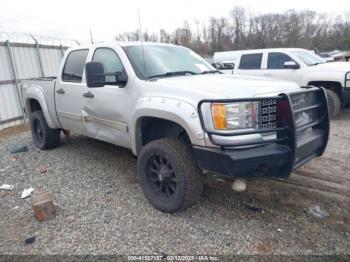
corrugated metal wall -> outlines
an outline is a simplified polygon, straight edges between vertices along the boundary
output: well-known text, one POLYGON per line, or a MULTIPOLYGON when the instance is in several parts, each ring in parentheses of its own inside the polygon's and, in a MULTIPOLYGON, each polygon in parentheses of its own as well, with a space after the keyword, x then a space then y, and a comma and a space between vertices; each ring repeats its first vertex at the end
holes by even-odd
POLYGON ((56 76, 62 58, 66 47, 34 44, 22 43, 13 43, 6 41, 8 42, 0 42, 0 130, 5 128, 23 123, 23 118, 17 88, 20 80, 35 77, 52 76, 56 76))

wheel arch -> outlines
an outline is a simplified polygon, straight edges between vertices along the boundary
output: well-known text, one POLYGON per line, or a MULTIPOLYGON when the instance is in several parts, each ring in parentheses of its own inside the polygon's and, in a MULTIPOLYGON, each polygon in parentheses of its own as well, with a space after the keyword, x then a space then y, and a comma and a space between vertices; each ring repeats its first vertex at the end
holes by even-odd
POLYGON ((131 127, 131 147, 134 154, 137 155, 145 144, 155 139, 162 138, 169 136, 174 136, 184 131, 192 144, 205 146, 204 133, 201 126, 197 111, 194 107, 186 103, 167 99, 164 103, 164 99, 154 98, 148 106, 146 102, 138 106, 133 115, 131 127), (144 132, 151 132, 151 134, 147 134, 144 132))
POLYGON ((45 98, 42 92, 39 88, 33 87, 26 90, 25 99, 25 106, 27 114, 29 115, 33 112, 39 110, 43 112, 45 119, 47 123, 50 128, 58 128, 58 126, 55 121, 51 118, 45 98))
POLYGON ((145 145, 155 140, 167 137, 181 138, 183 136, 185 140, 189 139, 189 135, 187 130, 183 126, 176 122, 162 118, 156 117, 145 116, 138 119, 137 125, 137 139, 136 143, 137 153, 145 145))
POLYGON ((335 81, 311 81, 307 83, 309 84, 308 85, 316 86, 320 87, 324 87, 325 89, 329 89, 334 91, 341 99, 343 95, 342 92, 342 86, 341 82, 335 81))

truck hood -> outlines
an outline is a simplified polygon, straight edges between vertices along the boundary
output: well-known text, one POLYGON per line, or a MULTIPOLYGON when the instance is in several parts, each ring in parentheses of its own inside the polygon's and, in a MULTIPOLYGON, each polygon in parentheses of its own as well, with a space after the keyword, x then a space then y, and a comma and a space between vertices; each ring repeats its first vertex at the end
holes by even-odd
POLYGON ((331 62, 329 63, 325 63, 313 66, 311 66, 307 67, 307 71, 314 72, 343 72, 345 75, 345 73, 350 71, 350 62, 331 62))
POLYGON ((247 98, 253 97, 259 95, 268 94, 268 95, 281 93, 299 89, 299 85, 293 82, 269 79, 267 78, 237 75, 219 74, 210 74, 206 75, 198 75, 163 78, 157 80, 152 83, 158 87, 152 90, 159 90, 160 96, 164 96, 165 92, 169 96, 178 96, 182 98, 188 97, 197 102, 203 99, 224 99, 247 98))

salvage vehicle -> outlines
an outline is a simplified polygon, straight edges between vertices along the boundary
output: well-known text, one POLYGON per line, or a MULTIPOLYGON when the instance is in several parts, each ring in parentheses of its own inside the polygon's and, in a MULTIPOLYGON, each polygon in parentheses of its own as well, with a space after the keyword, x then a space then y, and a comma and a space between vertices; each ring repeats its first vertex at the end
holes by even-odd
POLYGON ((331 117, 335 117, 340 111, 342 106, 345 106, 350 103, 350 62, 336 62, 328 63, 321 57, 308 50, 296 48, 274 48, 272 49, 266 49, 220 52, 214 54, 213 60, 216 65, 220 66, 224 73, 261 76, 269 77, 277 79, 288 80, 295 82, 302 86, 312 85, 322 87, 326 89, 331 117))
POLYGON ((197 54, 184 47, 166 44, 130 42, 97 44, 68 49, 64 57, 57 77, 26 80, 21 83, 25 111, 29 116, 33 140, 39 149, 50 149, 60 146, 60 131, 80 134, 130 149, 137 158, 137 171, 140 185, 146 197, 154 207, 164 212, 172 213, 190 206, 198 201, 202 191, 204 177, 213 174, 220 175, 231 181, 238 178, 254 177, 269 177, 288 178, 292 171, 314 158, 322 155, 326 147, 329 133, 329 118, 326 95, 323 88, 310 86, 302 88, 296 83, 262 78, 228 75, 219 72, 197 54))

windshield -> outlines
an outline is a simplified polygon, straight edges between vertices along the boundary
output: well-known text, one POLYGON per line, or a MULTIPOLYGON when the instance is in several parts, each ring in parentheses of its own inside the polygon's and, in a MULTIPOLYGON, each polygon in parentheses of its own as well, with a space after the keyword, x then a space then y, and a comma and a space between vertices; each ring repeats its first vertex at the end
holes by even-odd
POLYGON ((165 77, 190 74, 199 74, 209 72, 214 72, 218 71, 198 55, 192 51, 186 48, 178 46, 156 45, 145 45, 142 51, 142 45, 137 46, 127 46, 124 48, 128 57, 132 64, 135 71, 139 78, 144 79, 149 79, 155 77, 165 77))
POLYGON ((298 58, 305 64, 308 66, 316 65, 319 64, 326 63, 326 61, 322 58, 315 54, 308 51, 300 50, 296 51, 292 51, 291 53, 295 55, 298 58))

